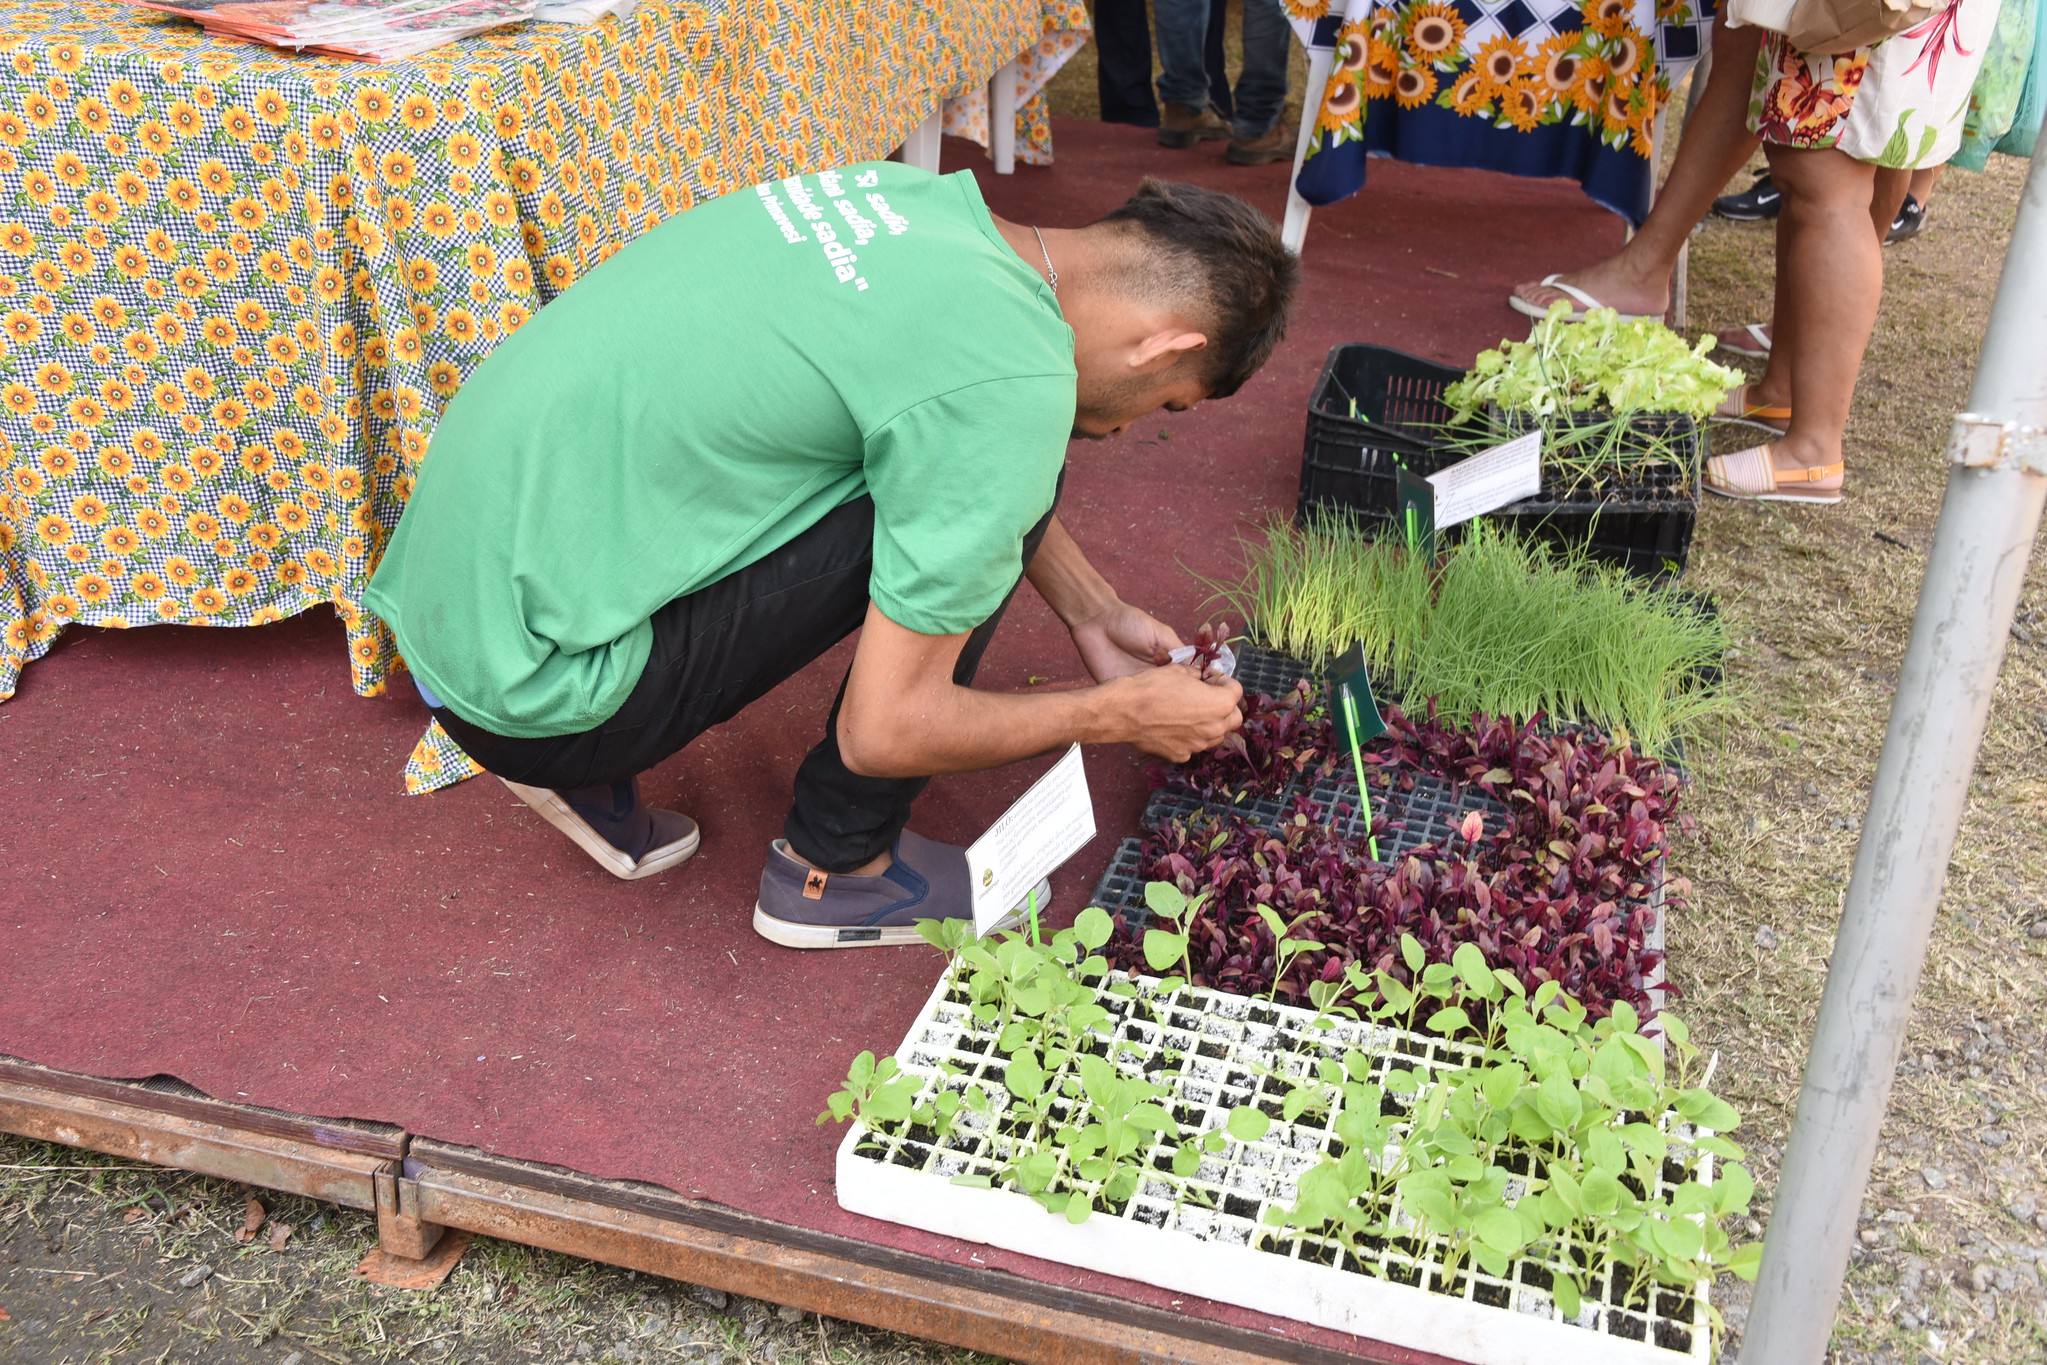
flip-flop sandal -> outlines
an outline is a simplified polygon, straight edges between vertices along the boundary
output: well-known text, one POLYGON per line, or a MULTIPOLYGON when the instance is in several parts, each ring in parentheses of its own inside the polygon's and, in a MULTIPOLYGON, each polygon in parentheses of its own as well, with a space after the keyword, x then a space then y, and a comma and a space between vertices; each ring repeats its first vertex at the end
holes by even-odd
MULTIPOLYGON (((1580 288, 1563 282, 1560 273, 1552 273, 1541 280, 1536 287, 1555 289, 1581 305, 1568 316, 1570 321, 1583 321, 1588 311, 1608 306, 1580 288)), ((1517 293, 1510 293, 1508 301, 1510 306, 1524 315, 1539 319, 1548 316, 1548 306, 1536 304, 1523 298, 1517 293)), ((1661 315, 1643 315, 1619 313, 1619 321, 1626 322, 1649 320, 1661 320, 1661 315)))
POLYGON ((1792 418, 1792 408, 1787 405, 1767 405, 1751 404, 1748 400, 1749 384, 1742 384, 1730 391, 1715 409, 1711 419, 1717 422, 1749 426, 1778 435, 1782 435, 1792 418))
POLYGON ((1766 358, 1771 354, 1772 339, 1766 330, 1768 324, 1747 323, 1737 330, 1748 339, 1749 344, 1728 340, 1725 331, 1715 334, 1720 348, 1737 355, 1756 358, 1766 358))
POLYGON ((1787 491, 1783 485, 1812 484, 1844 475, 1844 464, 1840 461, 1827 466, 1784 471, 1775 468, 1769 445, 1749 448, 1729 455, 1712 457, 1707 462, 1704 485, 1709 492, 1735 500, 1792 502, 1832 505, 1843 501, 1842 488, 1787 491))

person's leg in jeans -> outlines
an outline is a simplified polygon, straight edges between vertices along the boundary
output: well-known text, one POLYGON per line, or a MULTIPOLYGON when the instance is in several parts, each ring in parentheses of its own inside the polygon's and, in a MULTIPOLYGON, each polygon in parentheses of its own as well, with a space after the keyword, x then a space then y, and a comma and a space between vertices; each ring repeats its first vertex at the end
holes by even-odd
POLYGON ((1234 130, 1238 141, 1256 141, 1280 122, 1288 90, 1288 66, 1294 41, 1294 33, 1279 0, 1243 0, 1242 23, 1242 65, 1236 85, 1234 130))
POLYGON ((1154 10, 1157 46, 1161 69, 1156 85, 1162 106, 1158 137, 1160 145, 1179 148, 1189 147, 1202 140, 1215 140, 1230 137, 1231 128, 1208 108, 1210 79, 1205 52, 1210 16, 1210 0, 1155 0, 1154 10))
POLYGON ((1226 123, 1233 119, 1234 101, 1227 68, 1226 46, 1228 9, 1224 0, 1211 0, 1204 46, 1204 59, 1209 81, 1208 106, 1226 123))

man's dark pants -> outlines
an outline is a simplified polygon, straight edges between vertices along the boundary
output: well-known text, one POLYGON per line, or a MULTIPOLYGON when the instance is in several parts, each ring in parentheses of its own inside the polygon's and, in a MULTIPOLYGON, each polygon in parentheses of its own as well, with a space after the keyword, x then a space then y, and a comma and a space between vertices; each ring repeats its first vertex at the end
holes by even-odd
MULTIPOLYGON (((652 618, 654 640, 643 674, 616 714, 590 731, 556 737, 511 739, 482 730, 442 707, 433 713, 456 742, 487 770, 515 783, 560 790, 592 787, 632 777, 670 756, 704 731, 727 720, 813 661, 861 625, 868 609, 874 518, 873 503, 865 496, 845 504, 774 553, 662 608, 652 618)), ((891 849, 928 779, 863 777, 845 766, 836 740, 845 687, 843 680, 821 740, 799 766, 784 833, 795 851, 826 871, 849 872, 891 849)), ((969 685, 1008 604, 1008 598, 967 638, 953 672, 955 684, 969 685)), ((1029 565, 1053 515, 1049 510, 1024 538, 1021 563, 1029 565)))

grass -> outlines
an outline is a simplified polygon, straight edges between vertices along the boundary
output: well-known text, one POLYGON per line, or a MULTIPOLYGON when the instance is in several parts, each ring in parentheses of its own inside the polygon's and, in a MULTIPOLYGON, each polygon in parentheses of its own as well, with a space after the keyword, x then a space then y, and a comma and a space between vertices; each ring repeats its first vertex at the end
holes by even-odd
POLYGON ((1732 688, 1701 686, 1701 675, 1720 666, 1728 641, 1718 616, 1700 611, 1691 597, 1654 588, 1614 567, 1594 564, 1581 552, 1563 553, 1476 522, 1436 564, 1413 555, 1393 539, 1369 539, 1352 519, 1324 515, 1299 526, 1277 516, 1262 527, 1263 542, 1245 541, 1246 576, 1219 593, 1267 644, 1315 664, 1325 663, 1361 640, 1373 675, 1412 703, 1430 697, 1446 715, 1486 714, 1592 723, 1657 751, 1709 720, 1737 715, 1740 700, 1732 688))
POLYGON ((81 1365, 131 1361, 183 1365, 262 1365, 391 1362, 570 1365, 975 1365, 986 1357, 485 1237, 473 1242, 444 1285, 430 1291, 386 1290, 355 1279, 353 1270, 376 1241, 372 1216, 291 1196, 256 1191, 270 1218, 253 1244, 235 1242, 250 1191, 237 1185, 0 1134, 0 1359, 11 1365, 81 1365), (278 1222, 292 1228, 283 1250, 272 1250, 267 1233, 278 1222), (197 1264, 214 1273, 190 1288, 179 1282, 197 1264))

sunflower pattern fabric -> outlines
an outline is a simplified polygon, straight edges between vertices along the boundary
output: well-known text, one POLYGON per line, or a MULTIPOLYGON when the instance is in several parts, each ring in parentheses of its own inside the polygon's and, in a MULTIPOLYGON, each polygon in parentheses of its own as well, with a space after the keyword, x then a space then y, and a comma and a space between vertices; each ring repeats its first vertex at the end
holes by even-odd
POLYGON ((1304 43, 1334 50, 1333 73, 1316 117, 1317 133, 1296 186, 1311 204, 1333 203, 1362 187, 1367 153, 1422 163, 1479 167, 1525 175, 1576 178, 1595 200, 1638 223, 1648 213, 1652 184, 1652 128, 1673 86, 1706 50, 1710 21, 1691 0, 1327 0, 1283 0, 1304 43))
POLYGON ((1766 33, 1749 113, 1750 126, 1765 142, 1795 147, 1836 149, 1856 159, 1891 168, 1922 168, 1944 165, 1961 146, 1969 101, 2000 13, 1998 0, 1954 0, 1923 22, 1872 46, 1830 56, 1801 54, 1779 33, 1766 33))
MULTIPOLYGON (((1016 98, 1018 110, 1017 160, 1026 164, 1047 165, 1052 161, 1047 102, 1041 92, 1054 75, 1087 40, 1092 31, 1091 20, 1081 0, 1045 0, 1044 32, 1038 41, 1013 59, 1017 69, 1016 98)), ((987 87, 978 86, 945 101, 943 116, 943 133, 989 145, 987 87)))
MULTIPOLYGON (((653 0, 597 26, 519 25, 390 65, 352 64, 215 39, 184 20, 94 0, 0 0, 0 699, 66 625, 260 625, 328 602, 345 623, 356 691, 376 695, 400 662, 387 632, 356 604, 412 486, 440 407, 500 338, 637 234, 697 201, 774 177, 886 154, 938 99, 978 89, 995 67, 1030 48, 1044 73, 1085 34, 1086 12, 1070 0, 994 0, 968 5, 869 0, 857 6, 653 0)), ((1043 97, 1021 105, 1019 155, 1038 161, 1050 154, 1043 97)))

